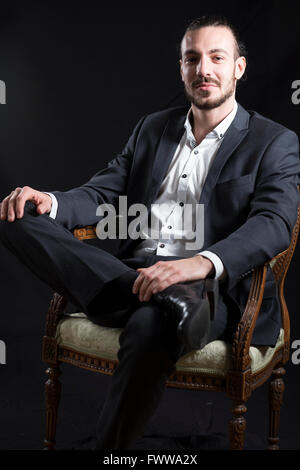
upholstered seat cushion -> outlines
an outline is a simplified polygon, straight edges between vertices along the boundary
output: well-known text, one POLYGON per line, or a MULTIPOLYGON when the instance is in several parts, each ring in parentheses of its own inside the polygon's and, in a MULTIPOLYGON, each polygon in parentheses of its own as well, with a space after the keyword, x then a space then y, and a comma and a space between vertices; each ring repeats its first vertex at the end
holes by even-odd
MULTIPOLYGON (((117 360, 117 354, 119 347, 119 337, 122 329, 103 327, 93 323, 82 313, 77 313, 72 315, 64 316, 59 323, 57 330, 57 340, 60 346, 64 346, 80 352, 88 354, 94 357, 113 360, 117 360)), ((201 350, 196 350, 189 353, 179 359, 176 366, 178 371, 193 372, 201 372, 214 375, 225 375, 230 367, 231 359, 231 345, 221 340, 217 340, 208 344, 201 350)), ((282 328, 275 348, 267 347, 250 347, 251 368, 253 372, 257 372, 268 364, 271 360, 276 350, 284 344, 284 332, 282 328)))

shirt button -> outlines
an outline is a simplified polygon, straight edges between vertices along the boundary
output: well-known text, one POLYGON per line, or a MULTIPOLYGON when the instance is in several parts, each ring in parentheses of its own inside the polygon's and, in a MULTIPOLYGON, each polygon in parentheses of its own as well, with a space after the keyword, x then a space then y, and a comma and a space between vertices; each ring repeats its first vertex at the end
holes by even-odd
POLYGON ((183 174, 182 177, 182 178, 186 178, 187 176, 187 174, 183 174))
POLYGON ((160 248, 164 248, 165 247, 165 243, 164 245, 163 243, 159 245, 160 248))
POLYGON ((185 203, 181 202, 179 204, 181 207, 185 205, 183 204, 185 203))
POLYGON ((199 153, 196 149, 194 152, 194 154, 198 154, 199 153))

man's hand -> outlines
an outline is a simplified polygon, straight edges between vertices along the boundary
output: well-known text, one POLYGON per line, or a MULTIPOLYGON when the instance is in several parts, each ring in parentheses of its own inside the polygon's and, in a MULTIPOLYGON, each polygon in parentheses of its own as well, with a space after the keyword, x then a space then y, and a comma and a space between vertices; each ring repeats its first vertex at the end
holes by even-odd
POLYGON ((52 200, 49 195, 24 185, 23 189, 19 187, 14 190, 3 200, 1 204, 0 215, 0 220, 7 220, 12 223, 16 218, 22 218, 24 214, 24 207, 27 200, 35 204, 38 214, 50 213, 52 205, 52 200))
POLYGON ((163 290, 171 285, 182 282, 204 279, 214 271, 214 264, 208 259, 199 255, 193 257, 179 260, 169 261, 160 261, 153 265, 147 268, 138 268, 139 275, 134 283, 132 292, 135 294, 139 294, 139 301, 149 301, 152 295, 163 290))

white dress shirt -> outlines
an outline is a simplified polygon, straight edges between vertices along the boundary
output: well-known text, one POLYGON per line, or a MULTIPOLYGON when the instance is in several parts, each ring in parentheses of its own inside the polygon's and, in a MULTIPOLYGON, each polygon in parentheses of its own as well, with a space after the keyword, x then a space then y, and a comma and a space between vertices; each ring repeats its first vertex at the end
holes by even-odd
MULTIPOLYGON (((151 210, 151 224, 155 227, 160 227, 160 239, 151 239, 145 231, 142 236, 146 239, 140 243, 134 253, 136 255, 146 252, 159 255, 190 257, 197 255, 201 255, 211 260, 215 268, 215 279, 221 279, 224 275, 224 265, 218 256, 212 252, 186 249, 187 242, 191 243, 194 239, 188 238, 190 231, 184 231, 183 218, 186 205, 190 204, 192 208, 193 229, 195 233, 196 209, 207 175, 225 134, 237 113, 237 104, 235 100, 233 109, 216 128, 209 132, 198 146, 190 123, 191 108, 188 112, 184 126, 185 131, 177 148, 161 186, 156 200, 151 210)), ((197 230, 202 228, 197 226, 197 230)))
MULTIPOLYGON (((151 208, 151 227, 160 227, 154 238, 149 229, 142 231, 142 240, 134 252, 134 256, 145 253, 166 256, 174 256, 191 257, 197 255, 201 255, 211 260, 215 268, 215 279, 222 279, 225 275, 223 263, 218 256, 208 250, 203 251, 187 249, 187 243, 193 243, 191 230, 184 230, 183 220, 186 204, 190 205, 193 224, 192 230, 195 234, 196 209, 207 175, 226 132, 235 117, 237 110, 237 104, 235 100, 233 110, 197 145, 190 122, 191 108, 188 113, 184 124, 185 130, 169 166, 168 170, 159 190, 157 199, 151 208)), ((53 194, 48 193, 52 199, 52 208, 49 216, 55 219, 58 207, 57 200, 53 194)))

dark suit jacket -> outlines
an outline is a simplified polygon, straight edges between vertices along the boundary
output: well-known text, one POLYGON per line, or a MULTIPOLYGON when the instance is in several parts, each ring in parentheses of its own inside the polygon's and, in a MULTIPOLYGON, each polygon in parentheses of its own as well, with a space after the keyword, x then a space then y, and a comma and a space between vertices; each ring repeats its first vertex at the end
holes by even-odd
MULTIPOLYGON (((295 133, 253 111, 248 112, 239 105, 236 116, 226 133, 208 174, 199 203, 205 204, 205 232, 203 249, 213 251, 223 262, 228 276, 223 288, 239 315, 244 309, 249 291, 252 270, 287 248, 290 242, 292 228, 295 224, 299 197, 297 187, 300 168, 298 139, 295 133)), ((66 192, 53 192, 58 200, 57 220, 69 229, 79 226, 97 223, 96 206, 105 202, 118 205, 118 195, 128 195, 128 207, 134 203, 143 203, 149 207, 155 200, 159 189, 183 132, 187 108, 172 108, 143 117, 139 122, 122 153, 109 163, 108 167, 98 173, 82 186, 66 192)), ((281 322, 275 283, 270 269, 267 278, 264 300, 253 336, 253 344, 275 345, 281 322)), ((118 257, 129 257, 138 241, 127 239, 120 242, 118 257)))

